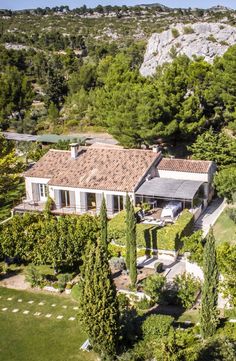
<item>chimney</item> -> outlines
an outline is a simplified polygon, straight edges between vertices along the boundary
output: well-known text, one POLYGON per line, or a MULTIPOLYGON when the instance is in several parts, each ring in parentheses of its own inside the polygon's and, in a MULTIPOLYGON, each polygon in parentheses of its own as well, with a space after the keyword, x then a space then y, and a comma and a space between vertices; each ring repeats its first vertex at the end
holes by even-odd
POLYGON ((78 155, 79 149, 79 143, 72 143, 70 144, 71 150, 71 157, 72 159, 76 159, 78 155))
POLYGON ((147 182, 151 180, 152 178, 151 174, 149 174, 146 176, 146 180, 147 182))
POLYGON ((152 149, 152 150, 154 153, 158 153, 159 151, 159 146, 158 145, 154 145, 152 149))

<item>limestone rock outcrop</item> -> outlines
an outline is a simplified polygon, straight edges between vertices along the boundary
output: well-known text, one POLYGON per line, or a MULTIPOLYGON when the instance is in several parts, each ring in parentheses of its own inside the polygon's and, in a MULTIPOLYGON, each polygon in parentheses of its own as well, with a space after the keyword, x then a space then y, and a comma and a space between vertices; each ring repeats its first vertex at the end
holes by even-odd
POLYGON ((161 33, 155 33, 150 37, 145 54, 143 63, 140 69, 140 73, 144 76, 149 76, 155 74, 156 68, 166 62, 171 62, 173 57, 173 53, 177 55, 184 54, 191 58, 195 55, 198 56, 203 56, 207 62, 213 62, 214 56, 222 56, 230 46, 236 44, 236 28, 227 24, 217 23, 211 23, 203 22, 205 23, 183 24, 176 24, 169 29, 161 33))

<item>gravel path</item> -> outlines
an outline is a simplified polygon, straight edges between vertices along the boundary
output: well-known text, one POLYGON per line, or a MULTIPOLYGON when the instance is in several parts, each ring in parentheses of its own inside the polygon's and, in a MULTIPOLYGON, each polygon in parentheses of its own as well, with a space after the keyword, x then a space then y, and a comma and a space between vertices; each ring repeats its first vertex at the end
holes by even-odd
POLYGON ((0 280, 0 286, 8 288, 11 288, 21 290, 25 290, 30 288, 30 286, 25 280, 25 276, 22 274, 16 274, 18 275, 13 275, 0 280))

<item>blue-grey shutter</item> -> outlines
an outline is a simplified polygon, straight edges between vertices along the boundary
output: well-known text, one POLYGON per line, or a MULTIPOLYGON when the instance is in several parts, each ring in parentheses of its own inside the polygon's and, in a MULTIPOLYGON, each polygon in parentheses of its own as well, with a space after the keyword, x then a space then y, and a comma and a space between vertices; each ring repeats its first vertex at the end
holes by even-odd
POLYGON ((60 209, 62 205, 61 204, 61 194, 60 190, 55 189, 54 192, 54 199, 57 210, 59 207, 60 209))
POLYGON ((102 201, 103 195, 102 193, 96 193, 96 212, 99 213, 100 211, 102 201))
POLYGON ((107 194, 106 196, 107 212, 108 215, 112 215, 114 212, 114 199, 112 194, 107 194))
POLYGON ((85 192, 80 192, 80 212, 82 212, 82 213, 87 211, 87 193, 85 192))
POLYGON ((75 191, 69 191, 70 203, 70 207, 75 209, 74 210, 76 209, 75 195, 75 191))
POLYGON ((32 197, 34 202, 38 202, 40 200, 39 185, 38 183, 32 183, 32 197))

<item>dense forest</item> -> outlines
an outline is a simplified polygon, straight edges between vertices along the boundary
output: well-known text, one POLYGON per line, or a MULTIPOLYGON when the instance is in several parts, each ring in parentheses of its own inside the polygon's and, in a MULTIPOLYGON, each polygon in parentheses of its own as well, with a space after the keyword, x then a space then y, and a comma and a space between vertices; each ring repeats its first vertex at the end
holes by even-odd
POLYGON ((155 76, 143 78, 138 71, 142 63, 147 39, 151 31, 162 31, 173 19, 189 22, 204 20, 215 21, 224 17, 228 19, 228 23, 234 25, 233 12, 227 11, 173 10, 162 7, 98 7, 94 9, 81 8, 70 10, 65 6, 60 7, 18 12, 1 11, 0 49, 0 64, 1 68, 0 81, 0 126, 3 130, 14 129, 18 132, 32 133, 51 132, 55 133, 80 132, 86 130, 102 130, 107 131, 126 147, 148 146, 159 141, 174 144, 182 142, 191 143, 195 141, 196 137, 211 128, 216 132, 227 129, 228 135, 233 135, 236 129, 235 120, 236 68, 236 46, 231 47, 222 58, 216 58, 213 64, 209 64, 202 58, 190 59, 185 55, 177 57, 173 51, 171 64, 165 64, 157 69, 155 76), (135 37, 134 30, 141 26, 139 36, 135 37), (94 31, 103 35, 96 37, 94 31), (149 32, 145 29, 149 21, 149 32))

